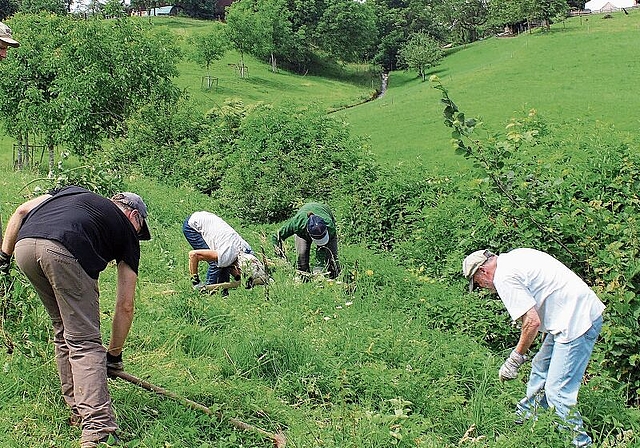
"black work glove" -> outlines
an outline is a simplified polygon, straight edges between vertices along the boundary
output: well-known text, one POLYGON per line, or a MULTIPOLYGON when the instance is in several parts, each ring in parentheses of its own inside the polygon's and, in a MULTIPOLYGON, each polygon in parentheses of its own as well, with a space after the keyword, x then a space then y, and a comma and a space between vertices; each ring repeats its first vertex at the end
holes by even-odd
POLYGON ((8 275, 10 270, 11 260, 12 256, 5 253, 6 252, 0 251, 0 275, 8 275))
POLYGON ((108 376, 114 377, 108 373, 111 371, 123 371, 124 369, 122 357, 122 353, 116 356, 110 354, 108 351, 106 355, 107 357, 107 364, 106 362, 108 376))

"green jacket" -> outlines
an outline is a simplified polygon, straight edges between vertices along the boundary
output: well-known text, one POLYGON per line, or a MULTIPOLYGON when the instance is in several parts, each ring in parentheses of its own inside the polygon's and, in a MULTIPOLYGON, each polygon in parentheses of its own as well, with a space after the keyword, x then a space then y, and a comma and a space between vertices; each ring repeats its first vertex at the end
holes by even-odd
POLYGON ((275 245, 289 237, 295 234, 302 238, 309 239, 306 227, 308 219, 308 213, 311 212, 315 215, 321 217, 326 223, 330 239, 335 238, 337 234, 335 219, 332 212, 327 205, 315 202, 311 202, 304 205, 298 210, 294 216, 284 223, 276 233, 272 237, 272 243, 275 245))

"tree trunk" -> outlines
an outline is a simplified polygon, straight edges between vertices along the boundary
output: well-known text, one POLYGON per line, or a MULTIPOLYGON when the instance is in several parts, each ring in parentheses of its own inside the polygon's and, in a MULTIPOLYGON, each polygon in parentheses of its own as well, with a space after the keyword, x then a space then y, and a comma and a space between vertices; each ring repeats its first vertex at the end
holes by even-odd
POLYGON ((55 148, 53 144, 54 143, 49 143, 48 146, 48 154, 49 162, 48 160, 49 172, 49 177, 53 177, 53 175, 55 164, 55 148))
POLYGON ((272 72, 275 73, 277 72, 277 64, 275 55, 272 52, 271 54, 271 62, 272 72))

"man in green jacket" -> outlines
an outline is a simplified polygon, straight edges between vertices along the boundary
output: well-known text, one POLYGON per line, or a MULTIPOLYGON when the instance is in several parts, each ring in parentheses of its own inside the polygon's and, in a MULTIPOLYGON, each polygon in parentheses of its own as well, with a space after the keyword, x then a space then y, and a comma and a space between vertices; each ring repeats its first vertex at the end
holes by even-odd
POLYGON ((328 268, 330 278, 335 279, 341 271, 338 260, 338 251, 336 222, 332 212, 327 205, 315 202, 309 202, 302 206, 293 217, 284 223, 272 238, 273 243, 277 254, 282 255, 282 241, 295 234, 295 244, 297 255, 297 270, 304 272, 311 272, 309 262, 311 245, 316 244, 316 257, 328 268))

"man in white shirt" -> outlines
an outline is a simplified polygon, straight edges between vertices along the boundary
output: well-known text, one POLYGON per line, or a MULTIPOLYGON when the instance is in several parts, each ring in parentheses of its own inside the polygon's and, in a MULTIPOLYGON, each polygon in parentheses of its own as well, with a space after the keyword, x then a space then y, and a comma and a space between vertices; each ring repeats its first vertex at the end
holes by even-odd
MULTIPOLYGON (((229 282, 231 275, 238 281, 243 270, 247 278, 247 289, 256 284, 263 284, 266 280, 266 275, 263 264, 258 260, 248 243, 228 224, 221 218, 212 213, 204 211, 197 211, 185 219, 183 226, 183 234, 193 249, 189 253, 189 267, 192 283, 197 290, 203 289, 207 285, 229 282), (200 261, 206 261, 209 265, 205 284, 201 283, 198 272, 198 265, 200 261)), ((225 289, 222 294, 227 294, 225 289)))
POLYGON ((539 351, 532 360, 532 368, 527 387, 526 397, 518 403, 516 413, 524 419, 532 417, 538 407, 547 408, 552 406, 574 434, 573 444, 579 447, 590 446, 592 441, 583 428, 582 418, 575 408, 580 385, 595 343, 602 326, 602 314, 605 306, 585 282, 563 264, 548 254, 533 249, 521 248, 504 254, 496 255, 487 250, 479 250, 466 257, 463 262, 463 274, 469 281, 470 291, 475 285, 498 293, 512 319, 522 321, 521 335, 515 348, 499 370, 499 378, 504 381, 517 378, 519 368, 525 360, 525 355, 539 332, 546 334, 539 351))

